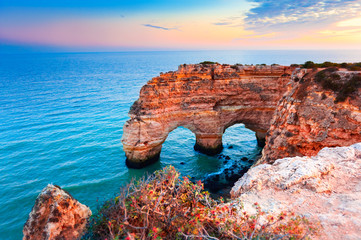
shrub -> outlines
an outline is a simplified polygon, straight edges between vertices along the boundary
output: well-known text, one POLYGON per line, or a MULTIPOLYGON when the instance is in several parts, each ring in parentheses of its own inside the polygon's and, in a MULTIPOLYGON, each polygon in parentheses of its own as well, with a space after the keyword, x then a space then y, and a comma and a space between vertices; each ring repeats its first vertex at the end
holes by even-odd
POLYGON ((123 190, 121 195, 105 203, 91 219, 89 229, 83 239, 274 239, 300 239, 316 231, 313 225, 304 218, 284 213, 277 216, 265 216, 256 202, 257 214, 251 215, 241 211, 241 203, 226 204, 221 201, 217 202, 210 197, 208 192, 204 191, 202 182, 192 183, 187 177, 180 178, 180 174, 171 166, 170 166, 156 172, 148 178, 138 181, 133 181, 123 190), (262 216, 264 223, 259 223, 262 216))
MULTIPOLYGON (((311 61, 307 61, 301 66, 304 68, 328 68, 333 67, 342 68, 346 68, 350 71, 361 71, 361 62, 351 63, 345 63, 347 62, 341 63, 336 63, 328 61, 326 61, 322 63, 315 63, 311 61)), ((291 67, 295 67, 298 65, 296 64, 291 64, 291 67)))
POLYGON ((203 61, 203 62, 198 63, 204 65, 218 64, 218 62, 207 61, 203 61))
POLYGON ((327 90, 331 90, 335 92, 337 94, 336 96, 335 103, 342 102, 346 100, 346 98, 353 94, 353 93, 358 90, 356 89, 361 87, 361 76, 359 75, 353 75, 350 80, 346 81, 340 81, 341 79, 340 75, 336 73, 337 69, 337 68, 333 67, 321 71, 316 74, 315 77, 315 81, 321 84, 322 87, 327 90))
POLYGON ((345 101, 347 97, 354 93, 357 89, 361 87, 361 76, 359 75, 354 75, 351 79, 344 84, 339 90, 339 92, 335 100, 336 103, 345 101))
POLYGON ((320 67, 324 68, 335 67, 333 66, 337 66, 340 64, 330 62, 328 61, 323 62, 325 63, 320 64, 320 67))
POLYGON ((303 64, 303 68, 313 68, 317 67, 315 63, 311 61, 308 61, 303 64))
POLYGON ((361 71, 361 67, 356 65, 352 65, 348 67, 348 70, 353 71, 361 71))

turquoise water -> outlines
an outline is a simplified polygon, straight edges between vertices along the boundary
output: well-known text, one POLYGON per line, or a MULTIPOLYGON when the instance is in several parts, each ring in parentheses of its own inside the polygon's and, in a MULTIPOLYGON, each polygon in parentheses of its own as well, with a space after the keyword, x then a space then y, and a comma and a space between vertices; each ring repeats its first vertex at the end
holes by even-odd
POLYGON ((81 202, 88 205, 94 210, 98 203, 116 194, 121 186, 134 177, 138 177, 163 167, 168 164, 172 164, 184 174, 199 179, 222 170, 234 161, 244 157, 252 157, 257 153, 256 140, 253 132, 238 124, 226 130, 224 138, 225 149, 222 153, 231 157, 231 161, 226 163, 221 159, 206 156, 193 151, 195 137, 188 129, 178 128, 171 133, 164 145, 159 162, 147 168, 139 170, 129 169, 125 166, 125 158, 120 140, 122 135, 122 126, 128 118, 127 113, 132 103, 137 99, 140 88, 149 80, 160 73, 176 69, 179 64, 200 62, 206 60, 217 61, 222 63, 265 64, 277 63, 281 64, 302 63, 308 60, 319 62, 327 61, 346 62, 360 61, 361 51, 200 51, 198 52, 135 52, 113 53, 65 53, 1 55, 0 62, 0 239, 20 239, 22 235, 22 228, 38 194, 49 183, 60 185, 81 202), (232 145, 231 149, 226 147, 232 145))

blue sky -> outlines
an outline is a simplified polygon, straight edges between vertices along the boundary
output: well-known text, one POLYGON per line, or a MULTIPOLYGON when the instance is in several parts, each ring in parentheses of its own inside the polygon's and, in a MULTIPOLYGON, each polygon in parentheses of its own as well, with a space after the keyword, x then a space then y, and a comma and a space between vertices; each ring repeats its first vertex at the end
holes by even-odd
POLYGON ((189 0, 177 1, 161 0, 149 1, 111 0, 107 1, 91 0, 86 1, 72 0, 0 0, 0 48, 9 49, 64 50, 110 51, 115 50, 178 50, 221 49, 338 49, 346 48, 351 49, 360 49, 361 35, 361 0, 307 0, 303 1, 283 0, 274 1, 266 0, 206 0, 193 1, 189 0))

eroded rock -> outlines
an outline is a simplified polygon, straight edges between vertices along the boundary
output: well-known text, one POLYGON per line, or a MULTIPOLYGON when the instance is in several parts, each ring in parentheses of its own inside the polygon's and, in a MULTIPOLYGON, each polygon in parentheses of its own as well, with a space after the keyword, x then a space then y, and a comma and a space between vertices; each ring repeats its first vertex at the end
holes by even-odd
POLYGON ((35 204, 23 229, 23 240, 58 240, 62 239, 71 240, 79 239, 81 236, 87 223, 88 218, 91 216, 91 210, 86 206, 80 203, 69 194, 58 186, 49 184, 46 188, 44 188, 37 198, 35 204))
POLYGON ((272 213, 276 215, 282 211, 291 211, 309 218, 313 221, 319 221, 322 226, 320 239, 360 239, 361 233, 361 142, 348 147, 324 148, 315 157, 297 157, 280 159, 275 161, 273 165, 267 164, 262 164, 252 168, 240 179, 236 183, 232 189, 231 194, 233 198, 238 198, 244 205, 246 210, 252 212, 252 206, 256 201, 267 213, 272 213))
POLYGON ((154 78, 141 88, 139 99, 133 105, 129 113, 131 119, 124 124, 122 141, 127 160, 127 166, 132 167, 143 167, 157 160, 164 142, 170 132, 180 126, 187 128, 196 135, 195 150, 211 155, 222 151, 222 135, 227 128, 237 123, 244 123, 246 127, 256 132, 258 144, 263 145, 266 132, 269 128, 273 114, 281 97, 286 90, 293 68, 278 65, 268 66, 247 66, 211 64, 209 65, 191 64, 179 66, 178 71, 166 73, 154 78))
POLYGON ((348 146, 361 141, 361 88, 356 88, 361 85, 361 76, 359 79, 360 83, 354 85, 354 92, 345 97, 343 101, 337 101, 340 97, 340 92, 344 88, 350 88, 344 83, 350 80, 354 76, 360 76, 359 72, 336 71, 332 73, 335 80, 330 80, 326 84, 322 84, 316 80, 321 69, 315 70, 309 70, 303 78, 296 82, 294 80, 295 76, 300 76, 305 73, 305 69, 298 69, 294 73, 289 89, 285 94, 279 103, 272 120, 271 125, 266 138, 266 143, 260 163, 272 163, 277 159, 296 156, 315 156, 323 147, 348 146), (331 86, 334 90, 324 87, 331 86))

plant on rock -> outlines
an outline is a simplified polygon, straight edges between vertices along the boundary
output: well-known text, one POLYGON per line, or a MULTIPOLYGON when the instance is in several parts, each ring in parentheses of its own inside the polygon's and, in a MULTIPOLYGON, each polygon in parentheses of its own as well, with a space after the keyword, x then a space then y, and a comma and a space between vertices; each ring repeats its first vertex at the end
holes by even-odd
POLYGON ((120 196, 106 202, 91 219, 88 232, 82 239, 213 239, 300 239, 316 232, 316 228, 304 218, 283 213, 278 216, 266 216, 256 203, 255 207, 257 212, 254 216, 242 211, 242 204, 236 201, 231 203, 217 202, 210 197, 208 192, 203 190, 203 185, 200 181, 193 183, 186 177, 181 177, 174 167, 170 166, 156 172, 148 178, 137 181, 133 181, 125 188, 120 196))

